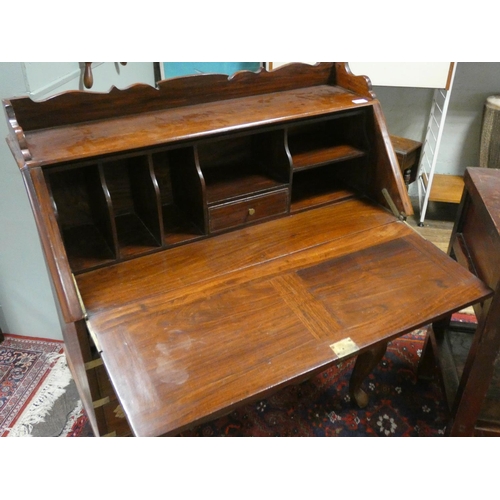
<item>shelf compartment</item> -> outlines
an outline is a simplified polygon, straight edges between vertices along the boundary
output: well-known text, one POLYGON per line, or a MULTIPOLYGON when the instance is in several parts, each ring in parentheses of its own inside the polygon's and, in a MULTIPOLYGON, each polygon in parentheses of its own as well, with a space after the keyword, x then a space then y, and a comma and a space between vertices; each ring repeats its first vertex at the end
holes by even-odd
POLYGON ((65 247, 70 267, 73 272, 77 273, 111 263, 117 259, 115 234, 112 223, 112 214, 109 197, 105 185, 100 167, 96 164, 78 167, 70 166, 60 170, 46 170, 45 175, 52 199, 56 216, 65 247))
POLYGON ((311 208, 336 202, 350 198, 356 195, 355 191, 339 179, 334 170, 327 166, 323 166, 315 169, 299 171, 293 173, 292 188, 292 195, 291 199, 290 212, 294 213, 311 208))
POLYGON ((368 146, 366 134, 365 113, 359 110, 344 113, 332 119, 306 122, 289 127, 287 131, 287 143, 292 159, 292 166, 294 171, 302 170, 350 160, 366 156, 368 146))
POLYGON ((287 130, 287 146, 290 153, 292 165, 291 202, 290 212, 295 212, 339 201, 350 197, 360 190, 360 183, 365 178, 370 155, 367 131, 366 110, 357 110, 342 113, 327 119, 306 121, 290 126, 287 130))
POLYGON ((319 147, 311 151, 307 150, 293 154, 293 165, 294 171, 299 171, 311 168, 314 168, 337 162, 345 161, 356 158, 363 157, 366 153, 363 151, 347 144, 341 145, 319 147))
POLYGON ((197 147, 197 154, 206 187, 206 201, 209 206, 289 186, 290 164, 285 148, 283 129, 270 132, 239 136, 202 142, 197 147))
POLYGON ((149 252, 162 246, 161 217, 158 188, 148 154, 111 160, 103 163, 103 170, 113 209, 120 258, 126 259, 136 255, 149 252))
POLYGON ((193 148, 187 147, 152 154, 152 161, 156 178, 158 182, 163 223, 163 239, 166 246, 175 245, 198 238, 205 234, 205 221, 203 195, 203 181, 201 173, 196 164, 193 148))

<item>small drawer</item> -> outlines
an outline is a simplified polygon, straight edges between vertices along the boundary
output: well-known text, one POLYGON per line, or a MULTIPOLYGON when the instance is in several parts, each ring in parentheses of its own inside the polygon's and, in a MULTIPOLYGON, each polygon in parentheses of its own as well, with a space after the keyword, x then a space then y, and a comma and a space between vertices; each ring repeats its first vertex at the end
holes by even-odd
POLYGON ((288 190, 281 190, 279 191, 251 197, 238 201, 215 206, 209 209, 209 225, 211 233, 239 226, 263 219, 287 213, 288 203, 288 190))

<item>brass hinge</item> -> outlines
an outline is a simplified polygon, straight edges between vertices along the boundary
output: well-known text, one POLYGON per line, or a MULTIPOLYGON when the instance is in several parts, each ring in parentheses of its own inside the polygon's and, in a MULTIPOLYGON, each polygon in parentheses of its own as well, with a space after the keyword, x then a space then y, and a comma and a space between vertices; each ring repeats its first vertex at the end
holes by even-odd
POLYGON ((358 351, 360 349, 357 345, 349 336, 329 346, 339 359, 345 357, 358 351))

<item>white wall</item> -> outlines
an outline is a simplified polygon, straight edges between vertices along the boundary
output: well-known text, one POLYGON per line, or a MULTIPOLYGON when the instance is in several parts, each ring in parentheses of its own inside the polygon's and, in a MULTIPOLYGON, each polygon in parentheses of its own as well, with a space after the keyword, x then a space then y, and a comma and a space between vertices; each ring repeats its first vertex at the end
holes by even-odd
POLYGON ((431 88, 444 88, 447 84, 450 68, 450 62, 350 62, 349 65, 353 74, 369 76, 372 85, 398 87, 431 88))
POLYGON ((382 106, 389 132, 394 135, 416 140, 423 142, 425 137, 426 130, 433 97, 433 89, 423 88, 390 87, 382 86, 374 86, 373 89, 382 106))
MULTIPOLYGON (((0 121, 0 322, 0 326, 4 332, 28 336, 56 339, 62 338, 54 300, 33 216, 19 170, 4 139, 9 134, 3 112, 0 121)), ((0 99, 28 94, 37 100, 68 90, 83 89, 80 63, 12 63, 0 63, 0 99)), ((128 63, 125 67, 115 63, 94 63, 94 85, 91 91, 108 91, 111 86, 123 88, 138 82, 154 85, 153 63, 128 63)))
MULTIPOLYGON (((491 95, 500 94, 500 62, 458 62, 441 144, 436 165, 435 173, 449 175, 463 175, 466 167, 479 165, 479 151, 483 111, 486 98, 491 95)), ((381 102, 390 133, 417 140, 424 141, 432 100, 433 89, 427 89, 386 87, 374 87, 374 91, 381 102)))
POLYGON ((438 157, 436 168, 436 172, 443 174, 463 175, 467 166, 479 166, 479 152, 481 131, 484 106, 487 97, 500 94, 500 62, 459 62, 457 68, 446 120, 443 132, 442 143, 438 157))

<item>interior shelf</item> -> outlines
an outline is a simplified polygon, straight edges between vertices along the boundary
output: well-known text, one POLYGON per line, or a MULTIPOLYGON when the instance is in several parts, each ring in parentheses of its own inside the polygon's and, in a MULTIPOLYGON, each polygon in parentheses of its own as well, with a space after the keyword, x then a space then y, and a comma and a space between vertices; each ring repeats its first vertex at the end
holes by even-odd
POLYGON ((290 163, 285 150, 283 128, 270 132, 232 137, 200 144, 197 149, 198 158, 206 188, 206 198, 208 206, 275 189, 286 186, 289 182, 290 163))
POLYGON ((171 246, 196 239, 201 237, 203 233, 197 225, 188 218, 182 209, 173 204, 167 204, 162 207, 162 213, 164 224, 164 242, 166 246, 171 246))
POLYGON ((334 163, 362 157, 366 154, 364 151, 347 144, 339 145, 320 147, 311 151, 309 150, 298 152, 292 155, 293 157, 293 167, 294 171, 298 171, 334 163))
POLYGON ((204 211, 203 204, 203 183, 201 173, 196 164, 193 148, 187 147, 152 154, 152 162, 159 189, 163 228, 163 241, 166 246, 170 246, 198 238, 205 233, 204 211))
POLYGON ((141 218, 134 212, 116 216, 115 219, 121 258, 125 258, 144 253, 156 248, 160 247, 159 241, 155 238, 141 218))
POLYGON ((157 187, 154 175, 151 169, 148 156, 143 155, 108 161, 103 164, 103 169, 106 186, 109 191, 114 217, 114 223, 117 235, 120 258, 128 258, 132 256, 150 251, 161 246, 161 234, 157 187))
POLYGON ((306 170, 299 172, 294 172, 292 184, 292 194, 290 211, 294 213, 314 207, 340 201, 355 196, 355 192, 344 183, 340 181, 335 177, 331 175, 331 170, 327 167, 323 167, 312 170, 306 170))
POLYGON ((115 255, 100 231, 94 224, 87 224, 63 229, 62 233, 70 265, 74 272, 79 272, 85 270, 94 268, 111 263, 115 260, 115 255))
POLYGON ((204 173, 204 177, 206 185, 207 199, 208 205, 216 204, 255 193, 256 192, 263 192, 277 188, 285 184, 279 182, 260 172, 258 168, 254 169, 254 165, 247 164, 243 164, 237 165, 230 165, 217 168, 207 169, 204 173))
POLYGON ((292 161, 292 177, 291 212, 301 211, 312 207, 334 202, 353 196, 355 190, 348 186, 358 184, 360 179, 364 178, 369 155, 368 139, 366 133, 366 115, 364 111, 358 110, 341 113, 333 118, 300 123, 291 127, 287 130, 287 142, 292 161))
POLYGON ((52 199, 58 223, 66 249, 68 259, 73 272, 77 272, 113 262, 116 258, 116 247, 113 230, 110 223, 111 219, 110 206, 107 199, 100 168, 98 164, 93 164, 83 167, 57 171, 47 171, 45 175, 52 199))

